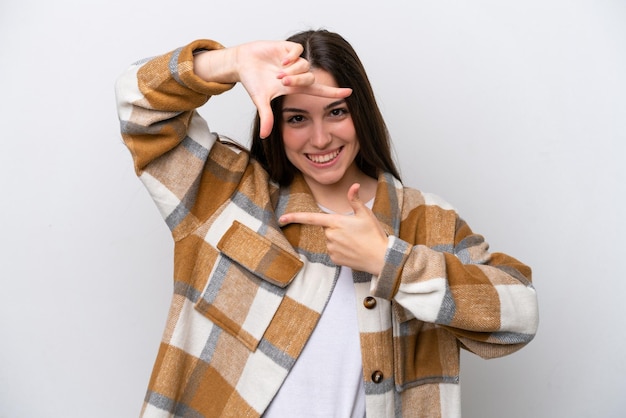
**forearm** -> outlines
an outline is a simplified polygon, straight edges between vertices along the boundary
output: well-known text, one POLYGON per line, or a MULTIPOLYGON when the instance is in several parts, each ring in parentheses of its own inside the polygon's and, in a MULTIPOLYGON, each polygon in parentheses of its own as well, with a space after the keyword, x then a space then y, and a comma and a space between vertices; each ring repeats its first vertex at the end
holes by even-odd
POLYGON ((198 40, 178 49, 130 67, 118 80, 116 87, 118 106, 130 105, 151 110, 172 111, 181 112, 195 109, 205 103, 210 96, 219 94, 231 88, 233 82, 223 82, 217 79, 204 78, 216 73, 209 68, 221 68, 220 73, 223 79, 226 66, 216 64, 225 53, 221 51, 222 47, 219 43, 208 40, 198 40), (196 58, 208 61, 207 57, 215 55, 212 66, 195 64, 196 58), (194 55, 194 51, 207 51, 210 53, 194 55), (203 71, 202 76, 195 73, 196 69, 203 71))
MULTIPOLYGON (((211 97, 228 89, 233 85, 204 80, 193 72, 194 51, 200 49, 220 48, 219 44, 209 41, 197 41, 169 53, 132 66, 118 79, 116 86, 117 100, 122 136, 132 155, 136 172, 150 193, 165 220, 177 239, 183 236, 204 216, 208 205, 204 204, 200 210, 196 205, 200 191, 197 187, 206 167, 212 163, 211 157, 218 136, 211 133, 206 123, 195 110, 211 97)), ((203 192, 209 190, 209 182, 205 180, 203 192)), ((223 187, 220 192, 227 193, 223 187)))
POLYGON ((209 82, 215 82, 227 84, 235 83, 239 81, 239 75, 237 63, 237 47, 232 48, 228 48, 208 50, 208 49, 196 49, 193 54, 193 70, 195 74, 203 80, 209 82))
POLYGON ((232 84, 205 81, 193 73, 193 51, 199 49, 222 48, 218 43, 204 40, 195 42, 171 52, 132 66, 118 78, 116 85, 117 108, 121 124, 122 135, 134 158, 138 174, 154 159, 173 148, 187 136, 192 113, 207 101, 211 95, 218 94, 232 87, 232 84))
POLYGON ((374 279, 372 289, 374 295, 394 300, 405 309, 406 317, 400 320, 408 320, 412 318, 445 326, 461 340, 474 341, 477 347, 483 344, 523 345, 532 339, 536 331, 538 319, 536 293, 530 282, 530 269, 522 263, 504 254, 490 254, 486 243, 478 235, 465 235, 450 252, 437 251, 424 245, 412 245, 395 237, 391 238, 388 250, 386 266, 383 270, 381 276, 374 279))

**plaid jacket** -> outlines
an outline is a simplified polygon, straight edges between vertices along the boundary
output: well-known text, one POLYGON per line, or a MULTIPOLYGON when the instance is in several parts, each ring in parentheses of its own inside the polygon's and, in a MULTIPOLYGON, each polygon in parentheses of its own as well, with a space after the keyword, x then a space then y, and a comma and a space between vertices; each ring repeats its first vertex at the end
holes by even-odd
MULTIPOLYGON (((222 47, 213 41, 201 40, 162 56, 137 63, 119 78, 116 87, 122 136, 133 157, 136 172, 153 197, 175 240, 174 296, 142 411, 144 417, 256 417, 262 415, 302 350, 328 300, 339 271, 326 254, 324 232, 318 227, 294 224, 281 228, 276 221, 281 214, 294 211, 320 211, 301 176, 285 189, 269 181, 267 173, 247 153, 220 142, 195 110, 213 96, 233 86, 205 82, 193 74, 193 51, 200 48, 213 49, 222 47)), ((388 174, 380 174, 373 210, 389 236, 386 265, 378 277, 354 271, 358 313, 367 413, 369 417, 460 417, 459 365, 460 347, 487 358, 505 355, 521 348, 533 338, 538 323, 537 302, 529 267, 506 255, 490 252, 482 237, 474 233, 449 205, 434 196, 407 188, 388 174)))

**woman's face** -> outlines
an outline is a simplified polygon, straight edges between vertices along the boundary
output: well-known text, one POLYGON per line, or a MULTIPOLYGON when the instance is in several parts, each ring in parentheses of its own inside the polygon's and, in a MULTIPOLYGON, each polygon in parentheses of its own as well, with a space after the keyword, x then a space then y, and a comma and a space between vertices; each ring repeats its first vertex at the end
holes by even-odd
MULTIPOLYGON (((282 133, 286 155, 290 162, 300 171, 311 188, 346 184, 350 186, 361 172, 354 162, 360 148, 352 118, 344 99, 332 99, 303 94, 292 94, 284 97, 282 111, 282 133)), ((333 77, 327 71, 316 69, 313 72, 318 83, 338 87, 333 77)))

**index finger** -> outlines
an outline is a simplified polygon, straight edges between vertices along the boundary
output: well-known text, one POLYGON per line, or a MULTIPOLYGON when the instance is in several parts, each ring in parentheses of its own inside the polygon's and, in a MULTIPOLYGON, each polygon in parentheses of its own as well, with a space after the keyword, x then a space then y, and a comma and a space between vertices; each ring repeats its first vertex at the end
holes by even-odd
POLYGON ((283 84, 293 86, 292 93, 296 93, 331 98, 346 98, 352 94, 352 89, 348 88, 334 87, 317 83, 306 85, 296 86, 297 81, 294 80, 297 77, 289 76, 283 80, 283 84))
POLYGON ((282 215, 279 219, 279 223, 282 225, 293 223, 295 223, 318 226, 325 227, 330 227, 332 223, 332 215, 330 214, 319 213, 301 212, 295 212, 282 215))
POLYGON ((346 98, 352 94, 352 89, 347 87, 336 87, 316 82, 314 76, 311 72, 307 71, 305 72, 290 74, 281 74, 279 77, 283 85, 284 86, 290 89, 286 94, 303 94, 331 98, 346 98))

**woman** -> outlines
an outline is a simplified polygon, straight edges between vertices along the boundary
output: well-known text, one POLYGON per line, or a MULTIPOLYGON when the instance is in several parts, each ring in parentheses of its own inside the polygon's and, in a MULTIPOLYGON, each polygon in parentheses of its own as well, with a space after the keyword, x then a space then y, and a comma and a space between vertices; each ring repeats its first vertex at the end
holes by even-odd
POLYGON ((386 129, 363 68, 353 49, 341 36, 325 31, 306 31, 284 41, 247 43, 230 49, 208 40, 199 40, 170 53, 132 66, 117 82, 118 108, 124 140, 133 155, 135 168, 163 214, 175 241, 174 298, 142 412, 145 417, 179 416, 354 417, 452 417, 460 415, 459 352, 462 347, 485 357, 501 356, 518 350, 533 338, 537 325, 537 302, 528 267, 508 255, 488 252, 488 247, 445 201, 402 185, 392 159, 386 129), (212 96, 226 91, 240 81, 259 111, 250 153, 212 134, 196 110, 212 96))

